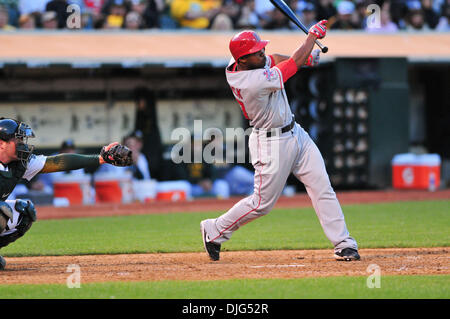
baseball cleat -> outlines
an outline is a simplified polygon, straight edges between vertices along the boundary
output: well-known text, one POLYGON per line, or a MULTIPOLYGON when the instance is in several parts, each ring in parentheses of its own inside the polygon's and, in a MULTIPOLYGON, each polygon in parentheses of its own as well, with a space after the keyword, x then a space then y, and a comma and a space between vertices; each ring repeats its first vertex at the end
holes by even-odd
POLYGON ((209 237, 208 239, 204 226, 205 221, 200 222, 202 237, 205 251, 206 251, 209 256, 211 260, 215 261, 219 260, 220 256, 219 257, 221 245, 219 244, 213 243, 208 241, 209 237))
POLYGON ((360 255, 359 255, 357 250, 352 248, 344 248, 339 252, 335 252, 334 256, 336 260, 341 261, 349 261, 360 260, 360 255))
POLYGON ((0 257, 0 270, 4 270, 6 266, 6 261, 1 255, 0 257))

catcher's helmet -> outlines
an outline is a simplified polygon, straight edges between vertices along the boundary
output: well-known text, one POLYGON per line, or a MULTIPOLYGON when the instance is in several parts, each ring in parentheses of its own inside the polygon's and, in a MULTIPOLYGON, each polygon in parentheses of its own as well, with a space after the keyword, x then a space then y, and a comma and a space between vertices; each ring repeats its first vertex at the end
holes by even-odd
POLYGON ((17 139, 16 146, 16 153, 18 158, 26 168, 28 160, 34 150, 34 146, 28 144, 28 138, 34 138, 35 135, 31 127, 24 123, 17 121, 13 119, 4 118, 0 118, 0 139, 8 142, 15 137, 17 139))
POLYGON ((230 42, 229 47, 231 53, 235 61, 244 56, 250 54, 257 52, 264 48, 270 41, 265 40, 261 40, 258 34, 251 30, 244 30, 233 37, 230 42))

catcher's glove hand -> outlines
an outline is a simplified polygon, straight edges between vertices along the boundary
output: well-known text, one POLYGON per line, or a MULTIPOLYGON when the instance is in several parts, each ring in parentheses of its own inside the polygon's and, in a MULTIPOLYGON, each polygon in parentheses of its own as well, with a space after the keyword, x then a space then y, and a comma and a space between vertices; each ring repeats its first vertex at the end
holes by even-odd
POLYGON ((111 164, 115 166, 129 166, 133 164, 132 157, 132 151, 125 146, 121 145, 116 142, 103 147, 101 150, 100 155, 105 162, 111 164))

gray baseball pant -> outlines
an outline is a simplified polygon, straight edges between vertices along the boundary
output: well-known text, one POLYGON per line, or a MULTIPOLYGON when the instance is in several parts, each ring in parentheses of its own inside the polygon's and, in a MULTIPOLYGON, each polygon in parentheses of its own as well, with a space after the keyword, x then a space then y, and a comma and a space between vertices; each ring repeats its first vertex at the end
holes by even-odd
POLYGON ((307 133, 297 122, 292 130, 282 134, 278 132, 275 136, 267 137, 267 130, 253 129, 249 139, 249 147, 252 163, 255 169, 254 186, 253 194, 241 200, 219 218, 206 220, 205 229, 210 241, 220 244, 230 239, 234 231, 249 222, 270 212, 283 191, 288 176, 291 172, 304 184, 320 223, 326 236, 334 246, 335 253, 345 248, 352 248, 357 249, 357 242, 350 236, 345 223, 343 212, 330 182, 321 153, 307 133))

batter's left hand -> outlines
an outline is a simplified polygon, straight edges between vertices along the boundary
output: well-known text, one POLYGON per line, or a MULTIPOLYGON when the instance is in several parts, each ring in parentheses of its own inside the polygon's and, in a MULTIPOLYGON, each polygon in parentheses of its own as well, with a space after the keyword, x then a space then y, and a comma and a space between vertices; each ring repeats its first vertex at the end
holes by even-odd
POLYGON ((316 66, 319 64, 320 56, 320 49, 314 49, 311 54, 308 58, 305 63, 305 66, 312 67, 316 66))
POLYGON ((313 34, 315 36, 319 39, 321 39, 325 37, 327 29, 326 23, 327 25, 328 21, 326 20, 321 20, 321 21, 312 26, 309 30, 309 34, 313 34))

